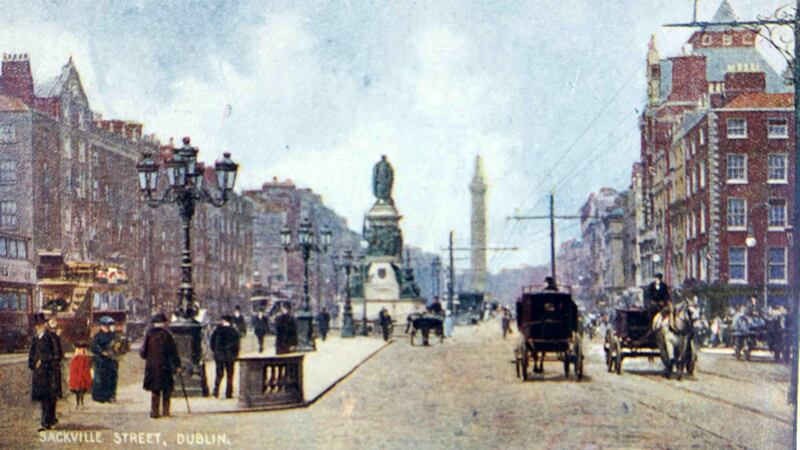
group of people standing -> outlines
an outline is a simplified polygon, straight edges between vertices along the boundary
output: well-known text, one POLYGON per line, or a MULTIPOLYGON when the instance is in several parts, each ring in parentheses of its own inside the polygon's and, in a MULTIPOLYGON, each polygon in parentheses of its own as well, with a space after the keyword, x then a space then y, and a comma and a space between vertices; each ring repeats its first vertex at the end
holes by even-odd
MULTIPOLYGON (((118 381, 118 358, 128 350, 127 341, 113 329, 114 321, 111 317, 105 316, 100 319, 100 329, 90 343, 78 342, 75 346, 75 353, 70 363, 69 369, 68 388, 76 395, 76 408, 84 407, 84 395, 90 391, 94 402, 105 403, 115 401, 118 381), (92 366, 95 372, 92 376, 92 366)), ((41 403, 41 416, 40 431, 52 428, 58 421, 56 417, 56 406, 58 399, 63 397, 63 387, 62 364, 65 357, 56 319, 47 320, 43 313, 36 313, 32 319, 35 330, 28 357, 28 367, 32 371, 31 394, 33 400, 41 403)))

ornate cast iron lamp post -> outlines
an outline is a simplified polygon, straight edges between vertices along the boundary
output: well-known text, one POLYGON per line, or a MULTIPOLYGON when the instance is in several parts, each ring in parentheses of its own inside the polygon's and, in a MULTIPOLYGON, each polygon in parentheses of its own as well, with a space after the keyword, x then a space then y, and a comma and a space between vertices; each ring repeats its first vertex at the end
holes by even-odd
POLYGON ((298 327, 298 351, 316 351, 315 342, 313 338, 313 315, 310 304, 308 263, 312 252, 325 253, 331 241, 332 232, 328 230, 324 230, 319 233, 319 239, 321 246, 317 244, 313 226, 307 216, 299 226, 297 233, 297 243, 292 246, 292 231, 288 227, 281 230, 281 239, 286 252, 298 251, 302 253, 304 264, 303 299, 303 309, 298 313, 296 318, 298 327))
POLYGON ((149 207, 156 208, 164 204, 177 204, 182 221, 183 241, 182 239, 181 276, 179 303, 175 313, 176 318, 169 327, 175 336, 184 372, 189 375, 187 381, 187 391, 193 395, 209 395, 205 373, 205 366, 202 360, 202 347, 203 325, 197 319, 199 306, 193 297, 191 243, 191 224, 197 203, 208 203, 219 208, 225 204, 234 188, 238 167, 230 158, 230 153, 224 153, 222 160, 215 163, 217 180, 216 193, 209 190, 204 184, 204 165, 197 162, 198 148, 190 146, 190 137, 185 137, 181 148, 173 149, 171 159, 164 164, 169 184, 159 197, 157 194, 159 165, 148 152, 137 166, 140 191, 149 207))
POLYGON ((341 337, 354 337, 355 334, 353 318, 353 313, 351 299, 351 283, 350 279, 351 271, 356 267, 353 263, 353 255, 352 250, 344 250, 343 261, 342 266, 345 271, 346 279, 345 304, 342 319, 341 337))

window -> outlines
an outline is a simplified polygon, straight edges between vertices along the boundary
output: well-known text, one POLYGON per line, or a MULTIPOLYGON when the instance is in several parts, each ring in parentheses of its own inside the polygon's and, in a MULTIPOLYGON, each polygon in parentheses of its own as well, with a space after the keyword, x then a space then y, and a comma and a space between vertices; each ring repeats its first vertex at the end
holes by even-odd
POLYGON ((701 203, 701 206, 699 214, 699 222, 700 234, 701 234, 705 233, 706 229, 705 222, 705 205, 701 203))
POLYGON ((723 45, 726 46, 731 46, 733 42, 733 36, 730 34, 727 34, 723 35, 723 45))
POLYGON ((712 44, 713 40, 712 36, 710 34, 704 33, 702 36, 701 40, 701 44, 705 46, 709 46, 712 44))
POLYGON ((745 216, 746 218, 746 207, 745 200, 741 198, 729 198, 727 204, 728 208, 727 213, 727 221, 728 229, 737 229, 744 230, 746 225, 745 216))
POLYGON ((12 143, 16 142, 16 131, 14 125, 5 124, 7 125, 0 125, 0 143, 12 143))
POLYGON ((703 129, 701 128, 699 131, 699 143, 700 145, 704 145, 705 143, 705 134, 703 129))
POLYGON ((2 201, 0 204, 0 227, 8 228, 17 226, 17 206, 15 201, 2 201))
POLYGON ((778 228, 783 229, 786 224, 786 199, 769 199, 769 205, 768 228, 778 228))
POLYGON ((728 183, 747 183, 747 157, 745 154, 737 153, 727 155, 727 179, 728 183))
POLYGON ((730 247, 728 256, 729 274, 729 281, 734 282, 739 281, 739 282, 747 280, 746 267, 746 247, 730 247))
POLYGON ((768 266, 768 281, 781 282, 785 283, 787 281, 786 272, 786 260, 787 262, 786 248, 780 247, 769 247, 768 266))
POLYGON ((777 183, 785 183, 788 181, 787 176, 787 154, 768 154, 768 182, 777 183))
POLYGON ((4 238, 0 238, 0 257, 6 257, 8 253, 7 248, 7 242, 4 238))
POLYGON ((692 171, 692 192, 696 192, 698 190, 697 177, 697 171, 695 170, 696 171, 692 171))
POLYGON ((705 166, 704 161, 700 161, 698 166, 699 178, 700 179, 699 184, 700 188, 704 188, 705 186, 705 166))
POLYGON ((16 161, 2 161, 0 164, 0 183, 14 183, 16 180, 16 171, 17 165, 16 161))
POLYGON ((788 123, 787 119, 783 118, 770 118, 767 120, 768 128, 768 138, 773 139, 783 139, 788 138, 788 123))
POLYGON ((745 119, 727 119, 727 137, 730 139, 740 139, 747 138, 747 124, 745 119))
POLYGON ((692 140, 691 145, 691 154, 692 156, 695 155, 696 151, 696 145, 694 140, 692 140))

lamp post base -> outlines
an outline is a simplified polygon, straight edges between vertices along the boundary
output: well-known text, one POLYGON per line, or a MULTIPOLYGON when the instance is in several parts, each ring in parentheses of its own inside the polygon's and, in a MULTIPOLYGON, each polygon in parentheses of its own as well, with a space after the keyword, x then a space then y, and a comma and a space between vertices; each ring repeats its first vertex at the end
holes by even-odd
POLYGON ((347 337, 347 338, 355 336, 355 332, 352 311, 345 311, 343 314, 341 333, 340 336, 343 338, 347 337))
POLYGON ((313 314, 309 311, 302 311, 297 314, 296 319, 298 339, 298 345, 296 351, 301 352, 307 352, 316 351, 315 341, 313 337, 313 314))
POLYGON ((205 363, 202 359, 202 346, 204 325, 191 319, 179 318, 169 326, 177 347, 179 357, 181 361, 183 384, 181 382, 181 375, 175 374, 175 381, 176 391, 185 385, 186 395, 197 397, 202 396, 206 398, 209 394, 208 383, 206 378, 205 363))

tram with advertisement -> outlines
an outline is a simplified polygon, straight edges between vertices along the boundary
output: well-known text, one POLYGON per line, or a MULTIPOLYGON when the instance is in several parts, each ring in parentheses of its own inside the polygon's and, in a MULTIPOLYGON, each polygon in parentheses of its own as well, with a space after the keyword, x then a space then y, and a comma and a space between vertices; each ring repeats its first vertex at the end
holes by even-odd
POLYGON ((33 302, 36 283, 36 271, 28 250, 29 240, 18 236, 2 233, 0 237, 0 353, 21 352, 27 351, 32 334, 32 328, 30 320, 33 309, 33 302))
POLYGON ((41 310, 48 317, 57 319, 62 341, 66 348, 71 349, 77 342, 89 340, 99 329, 99 319, 105 315, 114 319, 116 330, 125 336, 127 330, 128 302, 127 274, 121 267, 95 263, 66 261, 61 253, 53 252, 40 252, 39 256, 40 262, 37 273, 41 310))

